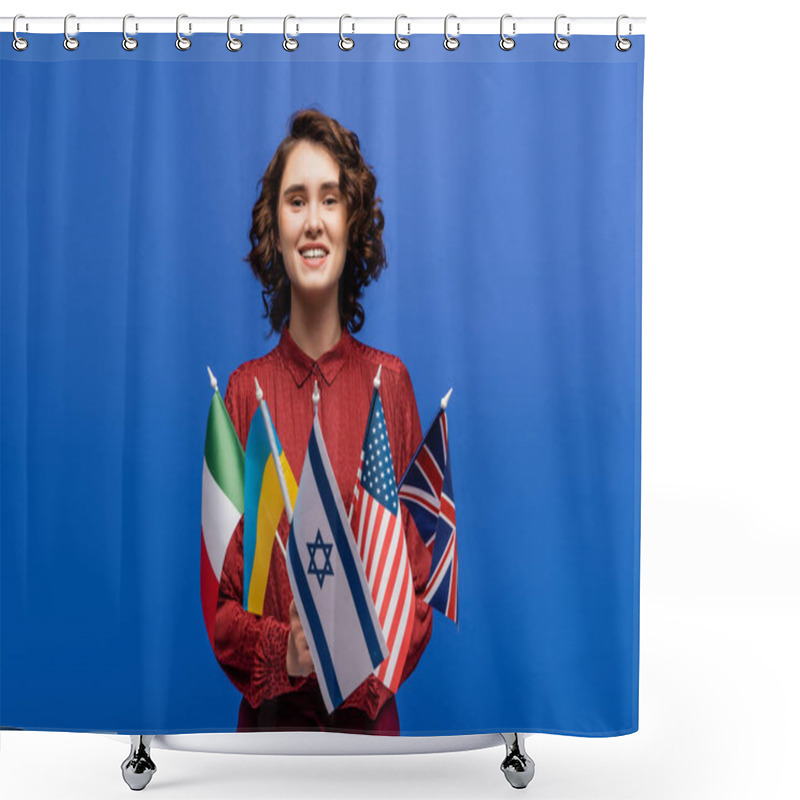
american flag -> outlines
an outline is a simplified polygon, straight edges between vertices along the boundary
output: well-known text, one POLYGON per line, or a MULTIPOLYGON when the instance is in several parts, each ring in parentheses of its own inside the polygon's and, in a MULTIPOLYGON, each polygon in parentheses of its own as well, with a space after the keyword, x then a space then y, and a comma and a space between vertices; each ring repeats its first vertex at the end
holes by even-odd
POLYGON ((431 569, 424 597, 425 601, 456 623, 458 619, 457 579, 458 571, 455 508, 453 496, 451 465, 449 455, 447 418, 443 407, 438 413, 401 481, 398 490, 399 496, 411 513, 422 538, 432 556, 431 569))
POLYGON ((380 394, 376 384, 373 394, 350 515, 350 521, 364 566, 378 616, 389 650, 389 655, 375 671, 376 676, 392 691, 396 692, 399 687, 408 650, 413 624, 415 599, 413 581, 402 524, 394 470, 380 394))

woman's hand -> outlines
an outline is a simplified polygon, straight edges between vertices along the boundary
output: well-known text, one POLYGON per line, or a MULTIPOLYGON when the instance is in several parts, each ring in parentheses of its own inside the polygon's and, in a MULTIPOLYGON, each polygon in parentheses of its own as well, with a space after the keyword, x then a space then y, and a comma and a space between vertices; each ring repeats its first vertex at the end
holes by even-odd
POLYGON ((292 600, 289 611, 290 633, 289 631, 286 663, 288 675, 294 677, 306 676, 313 671, 314 665, 299 615, 297 611, 295 601, 292 600))

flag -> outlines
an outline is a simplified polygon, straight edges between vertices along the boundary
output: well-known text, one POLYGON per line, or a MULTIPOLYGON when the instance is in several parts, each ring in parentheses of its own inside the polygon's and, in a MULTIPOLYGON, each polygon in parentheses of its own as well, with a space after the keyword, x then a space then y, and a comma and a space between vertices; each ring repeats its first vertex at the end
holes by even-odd
POLYGON ((326 708, 329 714, 342 703, 389 654, 377 616, 323 439, 316 413, 300 481, 287 548, 287 566, 295 602, 309 646, 326 708))
POLYGON ((268 412, 267 417, 273 429, 278 454, 277 459, 271 450, 262 412, 258 408, 251 421, 245 453, 244 484, 243 581, 243 608, 260 616, 262 612, 274 540, 285 506, 275 465, 280 464, 285 476, 291 504, 294 505, 297 492, 297 485, 284 451, 281 446, 268 412))
POLYGON ((376 671, 376 675, 391 691, 396 692, 399 687, 412 633, 415 600, 413 580, 400 513, 395 476, 388 436, 379 390, 375 387, 364 439, 353 504, 350 510, 350 520, 356 539, 382 629, 390 651, 389 657, 376 671))
POLYGON ((440 409, 418 449, 398 487, 399 496, 411 513, 424 543, 432 555, 431 568, 424 598, 430 606, 440 611, 454 622, 458 621, 457 577, 458 573, 455 508, 453 494, 451 464, 449 455, 447 418, 444 409, 440 409))
POLYGON ((241 444, 220 394, 215 387, 208 415, 203 466, 201 526, 201 601, 208 635, 213 647, 214 639, 214 627, 220 579, 227 547, 244 510, 244 455, 241 444))

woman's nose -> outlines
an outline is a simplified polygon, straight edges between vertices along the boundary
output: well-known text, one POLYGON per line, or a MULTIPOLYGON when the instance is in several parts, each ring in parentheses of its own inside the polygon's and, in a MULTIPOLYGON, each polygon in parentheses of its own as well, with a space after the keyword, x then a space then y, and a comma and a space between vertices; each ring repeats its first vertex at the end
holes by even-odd
POLYGON ((322 224, 319 204, 312 201, 308 206, 308 213, 306 221, 306 229, 312 235, 321 231, 322 224))

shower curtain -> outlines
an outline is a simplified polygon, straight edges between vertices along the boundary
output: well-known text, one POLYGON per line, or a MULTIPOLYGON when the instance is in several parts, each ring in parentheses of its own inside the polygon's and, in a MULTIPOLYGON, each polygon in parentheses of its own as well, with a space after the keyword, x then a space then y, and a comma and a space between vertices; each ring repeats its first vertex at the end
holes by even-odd
MULTIPOLYGON (((149 34, 129 53, 116 34, 85 34, 71 53, 58 35, 34 35, 23 53, 0 35, 0 442, 0 726, 39 730, 171 733, 281 728, 283 702, 314 706, 319 729, 354 709, 373 722, 391 706, 396 716, 372 732, 422 736, 510 731, 606 736, 634 732, 638 725, 641 319, 641 173, 643 36, 621 53, 613 36, 574 36, 569 50, 554 49, 552 36, 528 35, 507 52, 489 35, 465 36, 458 50, 444 49, 441 36, 418 35, 400 52, 389 35, 356 35, 353 49, 343 52, 337 35, 306 34, 292 53, 275 34, 246 36, 239 52, 226 50, 224 35, 195 35, 191 49, 179 51, 171 34, 149 34), (297 115, 310 110, 356 136, 364 164, 377 181, 367 220, 371 245, 357 244, 347 221, 345 269, 365 269, 380 210, 386 267, 362 290, 363 328, 347 330, 327 353, 307 353, 284 324, 274 331, 250 259, 262 177, 297 115), (292 677, 284 667, 291 619, 301 621, 315 669, 292 677), (393 566, 366 563, 365 541, 395 532, 393 566), (411 606, 394 611, 394 631, 382 621, 380 581, 411 606), (279 461, 288 480, 292 528, 274 465, 279 461), (265 375, 263 413, 251 379, 265 375), (271 503, 274 522, 262 529, 259 509, 271 503), (369 529, 370 514, 388 521, 369 529)), ((368 188, 342 190, 342 164, 323 147, 341 170, 332 202, 304 183, 293 209, 342 203, 350 215, 368 188)), ((298 257, 309 271, 332 255, 332 244, 314 249, 311 236, 298 257)), ((274 246, 262 264, 280 260, 274 246)))

